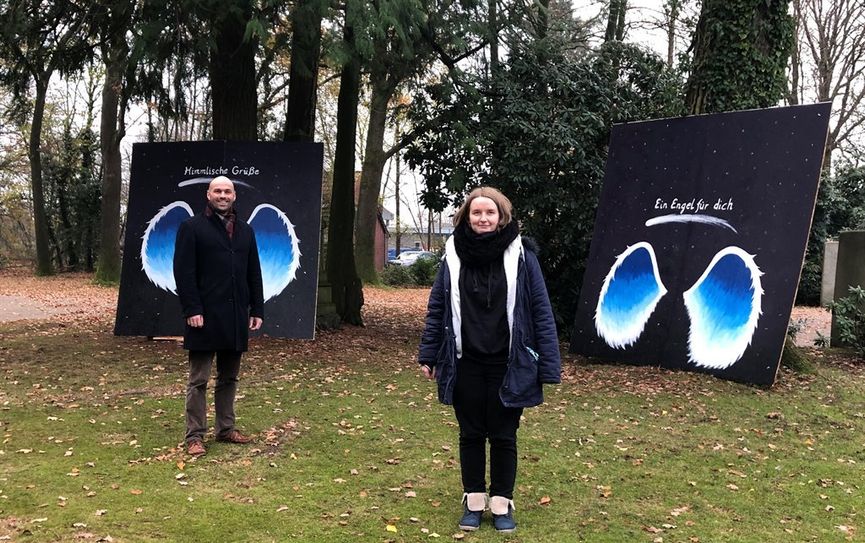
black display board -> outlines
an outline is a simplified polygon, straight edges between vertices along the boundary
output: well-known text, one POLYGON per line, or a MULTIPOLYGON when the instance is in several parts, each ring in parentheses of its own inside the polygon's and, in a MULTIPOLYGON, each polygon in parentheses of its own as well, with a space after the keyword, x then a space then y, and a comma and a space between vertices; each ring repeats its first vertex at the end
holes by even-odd
POLYGON ((115 335, 162 336, 183 334, 184 324, 175 290, 172 263, 176 231, 182 220, 205 210, 208 182, 220 174, 235 182, 237 219, 249 222, 256 232, 265 291, 265 318, 261 333, 282 338, 313 338, 315 328, 321 210, 323 146, 316 143, 216 142, 146 143, 133 145, 129 200, 123 262, 115 328, 115 335))
POLYGON ((758 384, 774 383, 798 282, 814 208, 831 104, 820 104, 687 117, 617 125, 613 127, 605 177, 572 336, 571 351, 608 360, 708 372, 725 379, 758 384))

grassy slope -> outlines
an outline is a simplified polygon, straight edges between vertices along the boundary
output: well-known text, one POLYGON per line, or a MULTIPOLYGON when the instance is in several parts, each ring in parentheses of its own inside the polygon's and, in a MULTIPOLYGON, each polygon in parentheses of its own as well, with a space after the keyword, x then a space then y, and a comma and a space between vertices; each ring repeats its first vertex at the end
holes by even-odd
MULTIPOLYGON (((322 336, 315 342, 257 340, 245 363, 238 409, 240 427, 259 435, 253 447, 209 443, 208 456, 192 461, 178 448, 183 432, 184 353, 175 343, 111 337, 106 321, 75 325, 13 323, 0 326, 0 538, 24 541, 76 541, 110 536, 115 541, 425 541, 454 536, 460 491, 455 421, 450 409, 437 403, 432 384, 419 378, 412 360, 421 322, 414 314, 322 336)), ((590 365, 570 357, 564 385, 550 388, 543 407, 527 410, 521 428, 517 504, 518 533, 504 538, 487 525, 464 541, 684 541, 845 541, 865 537, 860 515, 865 457, 865 377, 859 368, 824 362, 815 376, 800 378, 785 372, 772 390, 757 389, 699 375, 644 368, 590 365)))

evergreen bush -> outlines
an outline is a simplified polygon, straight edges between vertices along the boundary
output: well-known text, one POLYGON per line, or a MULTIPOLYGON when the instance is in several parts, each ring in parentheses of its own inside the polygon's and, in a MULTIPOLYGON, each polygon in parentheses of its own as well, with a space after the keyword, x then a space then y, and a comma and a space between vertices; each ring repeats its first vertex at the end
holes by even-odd
POLYGON ((865 288, 850 286, 849 295, 835 302, 832 308, 838 330, 838 336, 843 345, 850 347, 861 357, 865 359, 865 288))

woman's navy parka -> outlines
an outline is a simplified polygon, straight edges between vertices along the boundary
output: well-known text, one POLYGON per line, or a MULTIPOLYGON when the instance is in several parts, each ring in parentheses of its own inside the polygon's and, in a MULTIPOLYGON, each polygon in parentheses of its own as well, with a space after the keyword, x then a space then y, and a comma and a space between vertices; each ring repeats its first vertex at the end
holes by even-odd
MULTIPOLYGON (((507 308, 511 339, 507 372, 499 393, 502 403, 508 407, 531 407, 543 403, 542 384, 558 384, 561 379, 561 363, 557 333, 550 303, 541 270, 532 244, 526 243, 518 236, 504 253, 505 274, 508 285, 508 299, 507 308)), ((459 333, 461 329, 459 282, 459 270, 461 265, 452 238, 447 241, 445 255, 431 290, 424 330, 419 348, 418 361, 435 369, 440 403, 453 404, 454 379, 461 354, 462 341, 459 333)))

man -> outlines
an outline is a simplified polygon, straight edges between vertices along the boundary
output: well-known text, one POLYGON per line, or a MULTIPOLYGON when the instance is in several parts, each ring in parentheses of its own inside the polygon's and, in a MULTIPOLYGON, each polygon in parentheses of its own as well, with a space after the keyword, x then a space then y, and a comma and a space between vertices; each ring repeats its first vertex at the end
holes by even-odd
POLYGON ((263 293, 261 272, 255 235, 251 227, 237 218, 234 208, 236 197, 233 181, 221 175, 210 182, 207 192, 207 206, 204 212, 182 223, 177 234, 174 259, 174 274, 186 327, 183 347, 189 351, 189 375, 186 404, 186 444, 189 455, 198 456, 206 453, 203 441, 207 427, 206 412, 206 391, 212 360, 216 355, 215 414, 215 440, 236 443, 248 443, 252 439, 235 429, 234 403, 242 353, 248 349, 248 330, 259 330, 263 321, 263 293))

